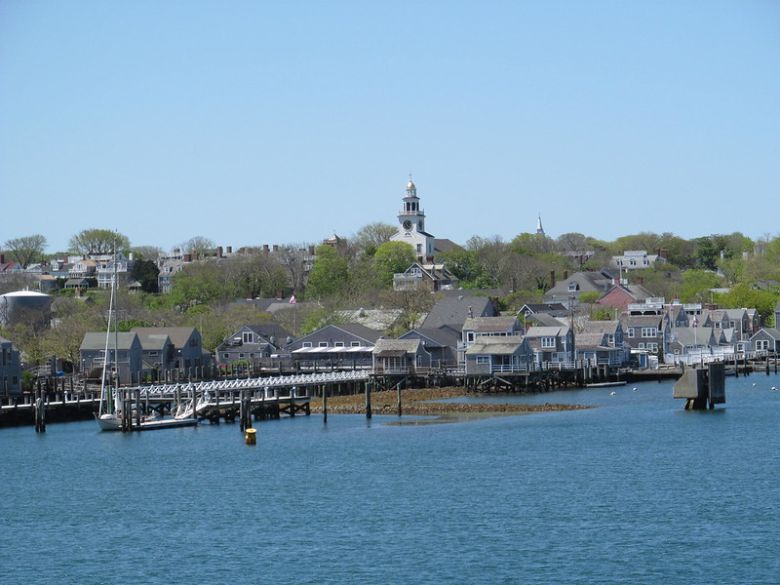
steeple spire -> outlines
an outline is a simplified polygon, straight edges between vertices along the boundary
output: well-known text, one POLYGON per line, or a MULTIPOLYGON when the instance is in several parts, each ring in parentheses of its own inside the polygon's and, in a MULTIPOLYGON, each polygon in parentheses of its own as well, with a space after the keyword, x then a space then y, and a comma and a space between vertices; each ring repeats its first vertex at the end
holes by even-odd
POLYGON ((537 224, 536 233, 537 235, 544 236, 545 234, 542 224, 541 216, 539 214, 538 216, 538 220, 537 224))

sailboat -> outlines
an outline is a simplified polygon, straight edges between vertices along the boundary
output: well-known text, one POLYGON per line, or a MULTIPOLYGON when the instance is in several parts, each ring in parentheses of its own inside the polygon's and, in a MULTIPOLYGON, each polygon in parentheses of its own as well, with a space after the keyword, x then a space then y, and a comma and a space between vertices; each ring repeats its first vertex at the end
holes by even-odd
MULTIPOLYGON (((96 416, 99 425, 102 431, 117 431, 122 430, 122 405, 118 398, 118 374, 119 370, 118 351, 117 294, 117 262, 115 249, 113 259, 114 269, 112 278, 103 366, 101 380, 101 390, 99 411, 96 416), (109 369, 110 354, 109 347, 113 325, 114 342, 113 353, 113 371, 109 369)), ((198 420, 194 402, 195 398, 194 393, 190 403, 181 405, 171 418, 153 418, 149 416, 142 418, 139 424, 133 425, 132 429, 137 431, 194 426, 198 424, 198 420)))
POLYGON ((110 290, 110 296, 103 364, 101 379, 101 387, 99 411, 96 416, 99 425, 102 431, 121 431, 121 409, 118 403, 116 391, 118 384, 118 331, 116 313, 116 285, 117 277, 116 246, 115 242, 113 260, 113 272, 110 290), (114 335, 113 361, 115 372, 108 369, 110 359, 109 346, 113 321, 114 335), (107 385, 107 379, 110 375, 110 380, 107 385))

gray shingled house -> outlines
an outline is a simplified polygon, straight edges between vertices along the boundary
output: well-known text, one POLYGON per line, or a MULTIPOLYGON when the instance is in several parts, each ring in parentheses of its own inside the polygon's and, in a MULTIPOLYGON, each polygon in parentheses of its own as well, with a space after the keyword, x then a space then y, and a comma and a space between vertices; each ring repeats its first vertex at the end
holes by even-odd
POLYGON ((21 393, 21 365, 20 352, 15 349, 11 341, 4 338, 0 337, 0 394, 5 395, 21 393))
POLYGON ((231 335, 225 338, 216 351, 218 363, 222 366, 229 366, 237 362, 248 363, 263 358, 268 358, 283 351, 292 339, 291 335, 286 329, 275 323, 264 323, 257 325, 245 325, 231 335))
POLYGON ((465 351, 465 370, 467 375, 490 375, 496 373, 527 371, 534 359, 534 353, 525 337, 521 335, 512 335, 499 337, 490 337, 486 336, 477 338, 465 351))
POLYGON ((750 337, 750 346, 752 351, 763 354, 770 353, 778 353, 780 350, 780 330, 776 328, 762 328, 750 337))
MULTIPOLYGON (((119 384, 131 384, 139 382, 143 363, 142 348, 138 335, 134 332, 118 332, 115 337, 112 332, 109 339, 109 364, 118 363, 119 384), (114 357, 115 338, 118 356, 115 363, 114 357)), ((80 365, 82 374, 88 377, 100 377, 102 371, 105 354, 106 332, 87 332, 80 347, 80 365)))
POLYGON ((376 344, 372 352, 373 370, 375 374, 412 374, 419 373, 429 370, 432 365, 432 356, 425 349, 421 339, 388 339, 382 338, 377 340, 376 344))
POLYGON ((300 368, 334 368, 373 367, 372 352, 375 343, 381 336, 380 332, 355 323, 345 323, 343 324, 329 324, 307 335, 293 341, 287 348, 291 352, 293 360, 300 368))
POLYGON ((146 327, 135 327, 131 331, 141 335, 155 334, 168 336, 173 346, 173 352, 170 367, 174 369, 188 370, 206 365, 202 345, 202 338, 200 332, 193 327, 160 327, 156 328, 146 327))
POLYGON ((425 349, 431 356, 433 368, 452 368, 457 366, 457 350, 460 340, 460 334, 447 327, 443 327, 438 329, 427 329, 421 328, 408 331, 399 337, 399 339, 420 339, 425 349))

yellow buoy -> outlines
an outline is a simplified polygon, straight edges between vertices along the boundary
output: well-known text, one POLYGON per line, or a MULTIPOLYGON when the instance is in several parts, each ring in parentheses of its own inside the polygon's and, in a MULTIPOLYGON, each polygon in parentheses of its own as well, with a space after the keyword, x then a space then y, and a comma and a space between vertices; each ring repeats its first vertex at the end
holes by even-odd
POLYGON ((245 430, 245 444, 250 445, 256 445, 256 430, 253 428, 249 428, 245 430))

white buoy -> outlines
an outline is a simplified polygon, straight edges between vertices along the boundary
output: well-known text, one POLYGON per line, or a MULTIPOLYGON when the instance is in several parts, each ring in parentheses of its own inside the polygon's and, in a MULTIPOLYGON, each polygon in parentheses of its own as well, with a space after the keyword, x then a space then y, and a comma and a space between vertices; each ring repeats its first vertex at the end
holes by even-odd
POLYGON ((777 391, 777 387, 773 386, 771 387, 771 391, 777 391))
POLYGON ((633 387, 633 391, 637 391, 639 389, 637 387, 633 387))
POLYGON ((615 396, 616 394, 615 390, 614 392, 613 390, 610 394, 610 396, 615 396))

